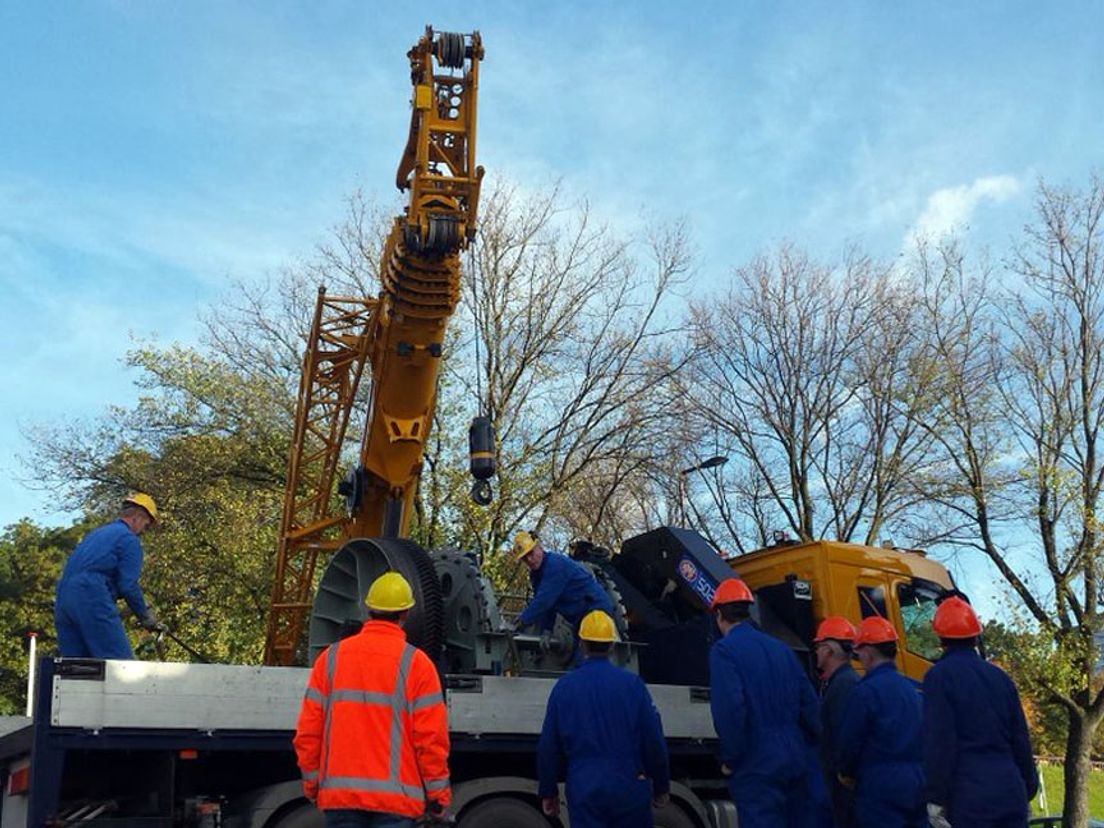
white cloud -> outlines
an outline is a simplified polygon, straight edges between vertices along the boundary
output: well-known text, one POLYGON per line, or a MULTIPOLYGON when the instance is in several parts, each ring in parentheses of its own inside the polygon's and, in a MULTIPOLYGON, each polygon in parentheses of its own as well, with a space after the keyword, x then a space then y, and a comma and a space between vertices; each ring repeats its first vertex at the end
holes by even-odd
POLYGON ((905 245, 910 247, 916 239, 936 239, 967 227, 975 211, 983 201, 1001 203, 1017 195, 1023 189, 1020 181, 1012 175, 1000 175, 975 179, 971 184, 939 189, 929 196, 924 209, 906 236, 905 245))

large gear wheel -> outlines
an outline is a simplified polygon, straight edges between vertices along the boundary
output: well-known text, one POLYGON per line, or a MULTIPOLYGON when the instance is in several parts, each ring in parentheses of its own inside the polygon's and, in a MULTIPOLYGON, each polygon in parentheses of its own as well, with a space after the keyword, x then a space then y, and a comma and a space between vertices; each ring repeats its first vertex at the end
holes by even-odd
POLYGON ((473 556, 451 549, 435 551, 432 556, 440 586, 443 611, 443 632, 445 647, 443 669, 450 673, 473 673, 476 669, 476 649, 479 644, 478 634, 499 631, 502 625, 501 615, 493 588, 487 578, 483 576, 473 556))
POLYGON ((613 616, 619 635, 623 641, 628 639, 628 628, 627 611, 620 592, 614 581, 602 567, 588 563, 583 563, 592 572, 599 584, 608 595, 613 606, 613 616))
POLYGON ((312 609, 309 630, 310 659, 312 663, 325 648, 346 634, 355 631, 368 616, 364 600, 373 581, 385 572, 396 571, 403 575, 413 588, 416 604, 410 611, 404 626, 409 642, 425 651, 437 664, 441 659, 444 645, 442 599, 440 585, 431 559, 424 549, 411 540, 394 538, 361 539, 350 540, 332 558, 323 575, 312 609))

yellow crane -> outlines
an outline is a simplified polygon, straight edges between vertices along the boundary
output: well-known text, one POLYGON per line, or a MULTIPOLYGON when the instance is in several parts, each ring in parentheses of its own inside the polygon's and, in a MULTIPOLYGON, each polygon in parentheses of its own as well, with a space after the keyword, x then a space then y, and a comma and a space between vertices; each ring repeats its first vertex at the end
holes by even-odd
MULTIPOLYGON (((320 289, 303 365, 265 650, 266 664, 295 664, 320 556, 329 556, 351 538, 405 537, 435 406, 436 386, 446 327, 460 297, 460 254, 474 237, 483 168, 475 165, 476 123, 479 68, 484 52, 480 34, 436 33, 430 27, 408 54, 413 88, 410 132, 396 175, 396 185, 410 196, 403 214, 395 218, 384 247, 380 269, 382 288, 377 297, 330 296, 320 289), (350 414, 365 367, 371 369, 371 399, 358 464, 338 486, 347 508, 334 504, 333 491, 350 414)), ((484 446, 479 462, 486 470, 492 446, 484 446)))

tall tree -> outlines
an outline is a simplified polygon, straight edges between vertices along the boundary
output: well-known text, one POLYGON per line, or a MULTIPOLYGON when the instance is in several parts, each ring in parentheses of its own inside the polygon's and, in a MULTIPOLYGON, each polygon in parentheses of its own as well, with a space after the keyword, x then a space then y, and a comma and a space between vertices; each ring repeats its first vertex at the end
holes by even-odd
POLYGON ((46 529, 26 520, 6 527, 0 535, 0 615, 2 630, 0 634, 0 713, 7 715, 22 714, 26 701, 29 635, 36 632, 42 653, 51 653, 56 641, 53 617, 54 591, 65 560, 87 527, 79 524, 65 529, 46 529))
MULTIPOLYGON (((678 225, 627 241, 594 222, 585 206, 564 206, 556 189, 522 198, 506 185, 487 190, 478 244, 466 270, 465 301, 451 327, 433 434, 429 441, 413 536, 428 546, 453 546, 486 554, 499 549, 515 527, 552 522, 566 533, 594 534, 597 526, 609 526, 616 539, 626 483, 655 456, 665 416, 655 394, 677 364, 665 341, 671 326, 666 310, 690 261, 684 232, 678 225), (499 431, 498 499, 489 510, 471 504, 464 438, 479 391, 499 431)), ((378 292, 379 252, 387 215, 357 195, 350 200, 347 215, 310 259, 266 281, 235 284, 204 313, 198 345, 140 343, 127 357, 144 394, 135 408, 113 408, 99 421, 38 426, 30 435, 34 449, 28 463, 40 483, 90 515, 108 516, 126 489, 148 490, 165 508, 163 527, 144 538, 148 553, 145 584, 155 607, 195 648, 214 659, 256 660, 263 633, 303 348, 319 283, 338 295, 370 296, 378 292)), ((357 405, 348 431, 350 463, 354 458, 366 406, 357 405)), ((500 557, 490 553, 486 562, 491 575, 505 574, 500 557)))
POLYGON ((729 456, 724 487, 713 486, 714 517, 723 520, 732 546, 745 552, 747 541, 766 543, 772 529, 787 530, 806 540, 824 536, 873 543, 886 530, 902 524, 921 499, 911 480, 929 469, 931 438, 915 426, 927 399, 915 375, 922 338, 911 293, 884 267, 853 253, 838 268, 821 264, 788 244, 771 257, 760 257, 736 271, 734 283, 727 293, 694 306, 692 317, 699 344, 690 372, 679 378, 700 427, 701 453, 729 456))
MULTIPOLYGON (((1101 427, 1104 422, 1104 225, 1104 183, 1096 176, 1084 192, 1039 185, 1035 221, 1026 227, 1023 240, 1009 264, 1007 300, 986 305, 976 291, 936 290, 928 322, 942 331, 932 362, 943 367, 939 410, 932 427, 961 480, 955 491, 932 494, 962 521, 948 530, 947 539, 979 549, 1003 577, 1032 629, 1042 634, 1047 643, 1026 660, 1038 689, 1067 712, 1064 824, 1084 828, 1088 818, 1087 784, 1093 739, 1104 713, 1104 688, 1096 677, 1097 637, 1102 632, 1100 511, 1104 466, 1101 459, 1101 427)), ((954 272, 956 259, 944 257, 944 272, 954 272)), ((949 280, 942 277, 928 284, 946 288, 949 280)))
MULTIPOLYGON (((244 376, 219 357, 176 346, 145 346, 130 353, 129 364, 141 370, 140 381, 146 393, 133 410, 113 410, 103 421, 86 427, 41 428, 34 433, 34 463, 43 483, 68 493, 69 501, 78 503, 89 518, 104 522, 113 519, 123 495, 133 488, 151 493, 161 506, 158 526, 142 538, 146 554, 142 582, 149 602, 179 638, 212 660, 256 661, 270 590, 269 570, 280 510, 288 435, 287 405, 279 390, 259 375, 244 376)), ((177 650, 172 656, 187 659, 189 654, 177 650)))
MULTIPOLYGON (((27 432, 33 450, 27 462, 38 485, 56 493, 63 503, 101 520, 111 519, 122 495, 131 488, 150 492, 160 504, 165 519, 142 539, 147 552, 143 583, 149 600, 180 639, 210 659, 246 662, 259 660, 263 642, 302 354, 319 282, 338 292, 364 293, 374 277, 375 257, 372 234, 379 223, 370 205, 357 195, 350 199, 348 216, 311 259, 268 280, 235 283, 202 315, 199 345, 138 343, 125 359, 143 395, 132 409, 113 407, 97 421, 38 425, 27 432)), ((172 657, 189 659, 187 651, 170 649, 172 657)))
POLYGON ((464 358, 455 367, 460 390, 481 403, 496 428, 499 455, 498 500, 484 513, 465 508, 460 511, 481 554, 500 548, 514 528, 555 526, 561 531, 615 544, 627 526, 624 516, 631 481, 639 479, 654 460, 671 415, 664 398, 666 383, 684 359, 671 344, 679 324, 671 308, 691 266, 687 231, 679 224, 648 227, 639 238, 624 238, 597 222, 586 204, 565 206, 557 189, 524 196, 507 184, 491 190, 482 211, 478 243, 469 261, 460 324, 464 358))

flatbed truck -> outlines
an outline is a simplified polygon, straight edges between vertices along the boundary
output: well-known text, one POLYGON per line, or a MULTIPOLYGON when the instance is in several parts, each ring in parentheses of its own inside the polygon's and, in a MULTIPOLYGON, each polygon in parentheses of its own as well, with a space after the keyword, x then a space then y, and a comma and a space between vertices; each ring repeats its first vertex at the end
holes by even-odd
MULTIPOLYGON (((308 674, 306 668, 47 658, 40 661, 32 716, 6 717, 0 724, 0 776, 3 786, 0 828, 80 825, 119 828, 305 828, 322 825, 321 815, 304 797, 291 741, 308 674)), ((553 678, 490 676, 445 676, 452 745, 453 814, 461 828, 570 826, 565 806, 558 821, 542 817, 536 792, 535 748, 553 678)), ((661 714, 670 749, 673 775, 672 802, 656 819, 662 828, 728 828, 735 825, 735 814, 717 769, 707 689, 656 684, 650 688, 661 714)))

